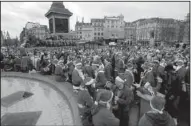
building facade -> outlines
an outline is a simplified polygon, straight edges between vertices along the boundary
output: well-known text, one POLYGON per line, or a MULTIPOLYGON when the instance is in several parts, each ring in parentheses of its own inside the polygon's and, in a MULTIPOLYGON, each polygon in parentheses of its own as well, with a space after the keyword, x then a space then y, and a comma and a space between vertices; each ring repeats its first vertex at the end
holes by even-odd
POLYGON ((188 13, 185 19, 184 25, 184 29, 183 42, 186 43, 190 43, 190 13, 188 13))
POLYGON ((104 23, 105 23, 104 19, 91 19, 91 23, 94 29, 94 40, 103 40, 104 38, 104 23))
POLYGON ((27 22, 25 26, 25 29, 30 29, 36 27, 40 27, 40 23, 28 22, 27 22))
POLYGON ((41 40, 45 39, 48 35, 49 34, 48 29, 46 25, 41 25, 39 26, 35 26, 29 29, 26 29, 25 27, 25 36, 29 35, 33 35, 37 38, 41 40))
POLYGON ((83 21, 81 22, 77 22, 75 26, 75 30, 77 34, 78 39, 86 41, 93 41, 94 39, 94 28, 91 23, 84 23, 83 21))
POLYGON ((160 44, 162 42, 168 42, 172 43, 173 42, 177 42, 179 37, 179 31, 180 27, 179 25, 179 21, 172 19, 153 18, 152 18, 148 19, 144 19, 137 21, 136 22, 136 41, 144 45, 146 44, 146 45, 150 43, 150 40, 154 39, 152 40, 156 43, 154 44, 160 44))
POLYGON ((134 23, 129 22, 125 22, 124 30, 124 34, 125 42, 126 43, 129 45, 135 44, 136 42, 136 24, 134 23))
POLYGON ((104 19, 105 23, 104 24, 104 34, 103 32, 104 36, 104 39, 115 39, 113 40, 120 39, 124 39, 124 24, 125 26, 124 20, 124 16, 122 15, 118 15, 120 16, 114 17, 116 16, 110 17, 105 16, 104 19))

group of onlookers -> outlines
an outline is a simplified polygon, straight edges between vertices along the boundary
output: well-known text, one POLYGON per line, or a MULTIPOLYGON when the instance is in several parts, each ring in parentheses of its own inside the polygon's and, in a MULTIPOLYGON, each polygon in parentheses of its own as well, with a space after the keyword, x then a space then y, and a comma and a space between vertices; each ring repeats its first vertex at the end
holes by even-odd
POLYGON ((18 56, 11 55, 5 58, 1 52, 1 67, 6 71, 15 71, 30 72, 30 73, 38 71, 44 75, 54 75, 56 81, 63 82, 67 81, 71 83, 74 91, 77 95, 78 106, 83 125, 88 126, 92 125, 97 126, 129 126, 133 125, 144 126, 174 126, 181 123, 179 122, 183 119, 180 116, 182 111, 186 114, 188 114, 184 120, 189 123, 189 111, 190 103, 189 105, 190 67, 190 59, 189 48, 163 47, 159 47, 155 48, 151 47, 147 48, 137 46, 130 48, 114 48, 95 49, 97 50, 89 49, 84 50, 80 49, 65 49, 62 51, 52 51, 54 52, 37 50, 26 53, 26 51, 21 50, 18 56), (145 114, 134 122, 132 122, 133 114, 132 110, 136 107, 140 107, 140 98, 145 96, 149 96, 151 111, 146 112, 145 114), (159 93, 163 94, 165 97, 157 95, 159 93))

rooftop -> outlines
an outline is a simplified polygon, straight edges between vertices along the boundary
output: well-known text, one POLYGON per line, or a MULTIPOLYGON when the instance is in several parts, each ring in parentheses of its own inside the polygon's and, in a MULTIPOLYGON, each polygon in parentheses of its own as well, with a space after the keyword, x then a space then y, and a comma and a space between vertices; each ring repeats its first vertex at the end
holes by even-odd
POLYGON ((45 15, 47 17, 52 13, 62 14, 65 15, 71 16, 74 14, 67 9, 65 7, 63 3, 64 2, 53 2, 50 9, 49 10, 45 15))

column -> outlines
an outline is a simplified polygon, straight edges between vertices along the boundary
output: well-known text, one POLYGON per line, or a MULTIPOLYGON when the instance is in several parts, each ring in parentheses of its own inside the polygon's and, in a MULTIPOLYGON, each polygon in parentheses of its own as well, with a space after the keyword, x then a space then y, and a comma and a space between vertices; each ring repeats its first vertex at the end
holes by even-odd
POLYGON ((55 25, 56 27, 55 22, 55 17, 53 17, 53 31, 54 35, 56 32, 56 28, 55 25))
POLYGON ((68 19, 68 32, 70 32, 70 18, 66 18, 68 19))

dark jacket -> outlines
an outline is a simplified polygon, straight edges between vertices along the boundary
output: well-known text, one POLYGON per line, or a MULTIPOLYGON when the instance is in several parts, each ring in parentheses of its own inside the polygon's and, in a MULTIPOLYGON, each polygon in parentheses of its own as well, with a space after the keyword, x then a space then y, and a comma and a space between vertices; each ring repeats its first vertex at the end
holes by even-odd
POLYGON ((105 66, 104 70, 105 72, 105 76, 108 82, 109 80, 111 83, 113 79, 112 74, 112 67, 111 63, 109 63, 105 66))
POLYGON ((173 119, 168 113, 164 111, 163 114, 155 113, 154 113, 150 111, 146 113, 141 117, 141 118, 139 122, 138 126, 175 126, 175 123, 173 119))
POLYGON ((106 86, 107 79, 106 79, 104 71, 99 71, 96 78, 96 88, 104 88, 105 84, 106 86))
POLYGON ((80 90, 78 93, 77 99, 78 101, 78 105, 80 113, 80 115, 85 116, 86 112, 87 114, 89 110, 90 111, 93 104, 93 100, 90 95, 88 91, 86 90, 80 90))
POLYGON ((94 126, 119 126, 119 119, 116 118, 110 110, 103 106, 99 105, 92 111, 93 118, 93 122, 94 126))
POLYGON ((127 111, 128 112, 134 99, 134 95, 132 90, 127 87, 124 87, 124 89, 120 91, 118 98, 119 96, 119 98, 117 102, 119 105, 119 107, 123 109, 123 111, 127 111))
POLYGON ((91 66, 84 66, 83 71, 84 73, 88 74, 89 77, 94 78, 95 78, 95 76, 94 71, 91 66))

